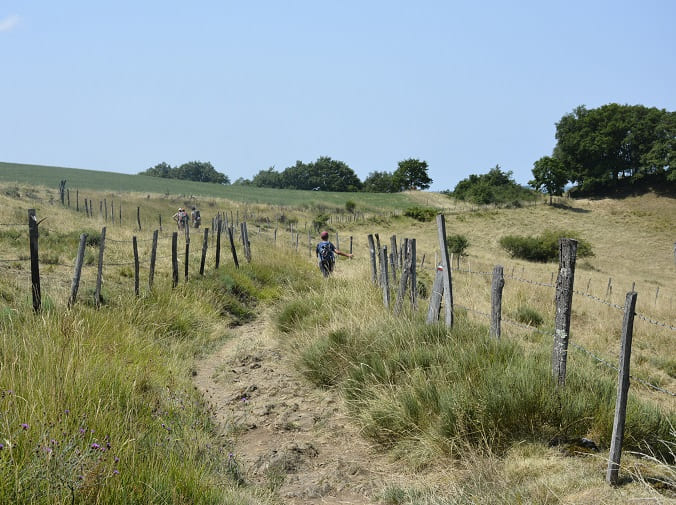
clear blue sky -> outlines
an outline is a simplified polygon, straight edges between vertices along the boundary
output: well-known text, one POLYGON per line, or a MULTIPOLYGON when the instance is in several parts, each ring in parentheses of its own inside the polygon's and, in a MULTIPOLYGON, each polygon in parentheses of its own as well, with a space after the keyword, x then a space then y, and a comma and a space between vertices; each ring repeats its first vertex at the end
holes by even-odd
POLYGON ((672 110, 676 109, 676 0, 542 2, 538 1, 293 1, 90 1, 2 0, 0 7, 0 161, 54 165, 131 173, 136 173, 163 161, 175 166, 191 160, 209 161, 232 179, 247 177, 274 165, 279 171, 299 160, 310 162, 323 155, 344 161, 363 179, 372 171, 395 171, 397 162, 410 156, 428 161, 435 191, 450 188, 471 173, 483 173, 498 164, 525 185, 535 160, 552 152, 556 121, 580 104, 593 108, 611 102, 639 104, 672 110))

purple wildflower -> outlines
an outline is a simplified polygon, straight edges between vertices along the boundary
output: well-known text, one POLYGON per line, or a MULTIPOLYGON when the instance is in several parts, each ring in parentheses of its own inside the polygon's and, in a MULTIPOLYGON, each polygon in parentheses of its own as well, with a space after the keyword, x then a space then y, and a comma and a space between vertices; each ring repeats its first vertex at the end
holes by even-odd
POLYGON ((92 443, 91 446, 91 448, 96 450, 99 449, 100 449, 100 445, 96 443, 92 443))
POLYGON ((20 425, 23 430, 27 430, 29 429, 29 425, 26 423, 21 423, 21 425, 20 425))
POLYGON ((0 443, 0 450, 3 450, 4 448, 4 444, 0 443))
POLYGON ((115 469, 114 469, 112 473, 115 475, 118 475, 120 473, 119 470, 115 469))
POLYGON ((70 411, 69 409, 65 409, 65 411, 64 411, 67 416, 70 412, 70 411))

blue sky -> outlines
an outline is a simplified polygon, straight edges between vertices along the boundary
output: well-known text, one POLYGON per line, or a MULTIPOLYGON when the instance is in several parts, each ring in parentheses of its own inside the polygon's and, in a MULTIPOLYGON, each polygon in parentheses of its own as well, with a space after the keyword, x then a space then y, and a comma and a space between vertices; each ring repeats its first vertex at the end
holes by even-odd
POLYGON ((194 160, 209 161, 233 180, 275 166, 279 171, 299 160, 308 162, 325 155, 346 162, 363 179, 372 171, 394 171, 399 160, 411 157, 427 160, 434 190, 451 189, 461 179, 499 165, 523 185, 530 179, 533 162, 554 149, 555 122, 579 104, 595 107, 612 102, 676 109, 676 2, 672 0, 535 2, 455 1, 276 1, 119 1, 113 2, 3 0, 0 4, 0 161, 54 165, 129 173, 138 172, 163 161, 175 165, 194 160))

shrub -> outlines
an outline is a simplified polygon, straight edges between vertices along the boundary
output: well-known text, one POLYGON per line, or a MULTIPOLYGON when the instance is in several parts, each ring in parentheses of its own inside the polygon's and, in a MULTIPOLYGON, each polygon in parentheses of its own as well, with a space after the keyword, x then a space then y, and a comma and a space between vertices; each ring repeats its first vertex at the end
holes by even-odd
POLYGON ((578 258, 594 256, 590 242, 580 238, 578 233, 570 230, 547 230, 538 236, 526 236, 506 235, 500 239, 500 244, 511 256, 530 261, 537 261, 542 262, 553 261, 558 258, 558 242, 560 238, 572 238, 578 240, 577 256, 578 258))
POLYGON ((326 227, 330 216, 326 214, 318 214, 317 216, 313 218, 312 225, 315 230, 318 230, 326 227))
POLYGON ((437 215, 437 210, 433 208, 427 208, 421 207, 415 206, 417 207, 410 207, 405 210, 404 215, 415 219, 419 221, 424 222, 431 221, 437 215))
POLYGON ((449 252, 454 254, 463 255, 469 246, 469 241, 465 235, 455 234, 446 237, 447 245, 449 252))
POLYGON ((356 203, 352 200, 348 200, 345 204, 345 210, 350 213, 354 213, 354 212, 356 209, 356 203))
POLYGON ((543 317, 534 309, 524 306, 520 306, 515 313, 514 316, 517 321, 527 325, 539 327, 544 321, 543 317))

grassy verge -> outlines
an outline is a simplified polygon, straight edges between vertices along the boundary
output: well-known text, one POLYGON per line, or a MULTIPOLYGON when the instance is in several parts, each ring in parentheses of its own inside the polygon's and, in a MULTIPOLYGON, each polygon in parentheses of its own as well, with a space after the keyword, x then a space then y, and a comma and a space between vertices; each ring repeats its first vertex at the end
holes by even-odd
POLYGON ((255 305, 277 297, 286 286, 301 288, 312 283, 306 263, 289 258, 266 258, 236 270, 228 266, 206 278, 170 290, 168 280, 159 283, 153 293, 138 299, 113 292, 101 311, 80 303, 68 312, 61 308, 35 315, 24 296, 15 295, 16 304, 4 307, 0 315, 0 487, 0 503, 151 503, 236 504, 261 503, 266 499, 242 486, 235 457, 230 454, 229 444, 213 423, 210 409, 191 384, 192 361, 228 337, 227 327, 255 317, 255 305))

